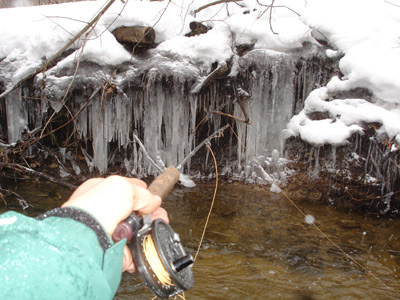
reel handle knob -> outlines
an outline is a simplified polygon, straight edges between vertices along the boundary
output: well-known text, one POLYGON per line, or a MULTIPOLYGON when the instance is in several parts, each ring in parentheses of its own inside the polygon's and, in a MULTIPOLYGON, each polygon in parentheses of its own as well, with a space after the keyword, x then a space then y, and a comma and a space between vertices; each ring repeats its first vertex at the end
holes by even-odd
POLYGON ((117 227, 112 236, 112 238, 115 243, 125 238, 127 239, 127 243, 131 242, 132 237, 136 235, 137 231, 143 226, 143 219, 138 217, 136 214, 132 213, 132 214, 128 216, 125 220, 120 222, 117 227))
POLYGON ((178 272, 184 269, 190 265, 192 265, 194 262, 192 255, 186 255, 178 259, 173 262, 173 266, 176 271, 177 272, 178 272))

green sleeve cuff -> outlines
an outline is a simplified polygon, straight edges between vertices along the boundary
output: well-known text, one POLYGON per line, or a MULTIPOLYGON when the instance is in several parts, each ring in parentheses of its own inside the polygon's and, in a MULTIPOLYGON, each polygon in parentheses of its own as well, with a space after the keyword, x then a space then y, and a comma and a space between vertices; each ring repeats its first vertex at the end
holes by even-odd
POLYGON ((114 243, 112 239, 102 225, 92 214, 87 211, 77 207, 73 207, 73 208, 84 212, 91 216, 95 220, 96 220, 101 227, 102 230, 106 235, 110 243, 111 247, 110 247, 104 251, 103 261, 102 266, 103 273, 106 279, 109 283, 113 290, 113 295, 115 294, 119 286, 121 278, 123 265, 123 250, 126 243, 126 238, 116 243, 114 243))
POLYGON ((96 234, 87 226, 70 218, 56 217, 49 217, 43 220, 36 220, 14 212, 8 212, 0 216, 0 282, 5 283, 0 291, 0 299, 112 299, 120 283, 122 271, 124 240, 114 244, 104 251, 100 246, 96 234))

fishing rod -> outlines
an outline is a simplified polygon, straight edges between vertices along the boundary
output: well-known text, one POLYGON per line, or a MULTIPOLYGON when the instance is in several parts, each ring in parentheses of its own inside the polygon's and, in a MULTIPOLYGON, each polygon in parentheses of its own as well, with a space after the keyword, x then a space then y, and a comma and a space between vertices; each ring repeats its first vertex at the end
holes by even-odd
MULTIPOLYGON (((161 298, 169 298, 193 287, 193 279, 192 266, 194 261, 192 256, 185 252, 178 234, 173 230, 171 226, 161 219, 151 220, 151 215, 139 216, 135 213, 133 213, 118 225, 112 237, 115 243, 125 238, 127 239, 127 244, 131 252, 136 269, 140 275, 145 285, 157 296, 161 298)), ((168 167, 150 184, 149 189, 150 192, 163 198, 172 190, 180 175, 179 170, 173 167, 168 167)))

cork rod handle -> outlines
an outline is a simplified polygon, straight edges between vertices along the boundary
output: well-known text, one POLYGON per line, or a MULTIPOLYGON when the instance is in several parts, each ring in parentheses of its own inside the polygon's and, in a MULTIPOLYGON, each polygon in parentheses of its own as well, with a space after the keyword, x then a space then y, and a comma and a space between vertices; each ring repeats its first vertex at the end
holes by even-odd
POLYGON ((148 189, 151 193, 159 196, 163 198, 168 195, 169 192, 173 189, 174 185, 178 182, 180 174, 178 170, 176 168, 172 167, 168 167, 158 176, 155 179, 150 185, 148 189))

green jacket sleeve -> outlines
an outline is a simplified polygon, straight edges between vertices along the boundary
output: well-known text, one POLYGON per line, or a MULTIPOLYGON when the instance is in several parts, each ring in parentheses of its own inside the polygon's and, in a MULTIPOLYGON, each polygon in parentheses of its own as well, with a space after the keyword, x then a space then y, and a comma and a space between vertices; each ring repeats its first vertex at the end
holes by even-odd
POLYGON ((94 299, 112 299, 118 287, 121 280, 124 240, 113 245, 105 251, 99 245, 96 234, 87 226, 70 218, 50 217, 40 221, 15 212, 8 212, 0 215, 0 280, 1 284, 0 293, 0 299, 83 299, 87 300, 94 299))

